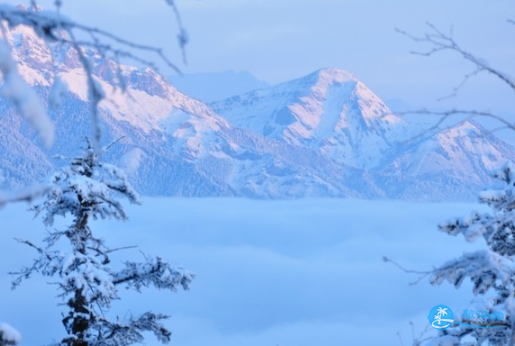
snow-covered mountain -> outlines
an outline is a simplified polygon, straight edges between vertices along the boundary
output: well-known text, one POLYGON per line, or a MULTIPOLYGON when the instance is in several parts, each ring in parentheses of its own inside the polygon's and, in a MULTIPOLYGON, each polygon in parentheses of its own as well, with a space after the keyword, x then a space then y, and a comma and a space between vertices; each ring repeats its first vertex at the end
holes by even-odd
POLYGON ((399 135, 405 136, 410 126, 400 118, 393 115, 385 104, 361 82, 352 75, 344 71, 336 69, 322 69, 307 76, 269 88, 259 90, 218 102, 210 103, 212 108, 236 126, 294 145, 311 148, 337 162, 346 164, 359 168, 372 168, 385 161, 392 153, 393 144, 399 141, 399 135))
POLYGON ((408 123, 400 117, 394 115, 377 96, 353 75, 339 69, 322 69, 305 77, 210 104, 213 110, 235 125, 283 142, 312 149, 333 161, 361 170, 387 197, 430 200, 435 199, 472 198, 475 192, 491 183, 490 174, 491 170, 504 164, 507 159, 515 159, 515 149, 498 139, 477 123, 469 121, 443 131, 428 131, 429 125, 408 123))
POLYGON ((460 125, 433 134, 413 143, 409 143, 405 146, 400 146, 398 153, 389 163, 375 169, 374 173, 377 183, 381 185, 386 194, 395 196, 399 198, 423 200, 446 199, 450 196, 468 196, 473 199, 472 194, 485 188, 494 183, 491 179, 491 171, 503 165, 508 159, 515 160, 515 151, 513 147, 500 140, 480 125, 471 121, 466 121, 460 125))
MULTIPOLYGON (((129 176, 141 192, 153 195, 206 196, 243 196, 269 198, 311 196, 361 196, 362 194, 346 186, 341 176, 353 172, 352 177, 359 176, 360 172, 350 169, 344 174, 342 165, 336 164, 316 152, 264 137, 235 127, 204 104, 181 93, 151 70, 124 66, 123 71, 127 84, 127 94, 111 84, 112 64, 91 52, 87 52, 94 63, 93 67, 97 80, 109 97, 99 105, 105 144, 122 136, 127 137, 112 148, 108 155, 126 168, 129 176), (322 172, 317 166, 327 167, 322 172)), ((57 125, 56 141, 49 153, 35 145, 38 141, 31 128, 17 117, 4 101, 0 101, 0 131, 7 133, 0 140, 0 146, 7 148, 2 153, 2 169, 8 188, 15 188, 44 178, 52 170, 52 163, 60 164, 48 158, 56 154, 72 157, 90 133, 91 125, 85 78, 72 49, 56 53, 60 60, 58 67, 59 76, 69 89, 62 101, 61 108, 51 116, 57 125), (8 148, 20 142, 13 150, 8 148)), ((14 49, 14 58, 19 62, 21 75, 34 87, 45 102, 50 92, 49 73, 52 67, 49 53, 28 28, 16 27, 8 38, 14 49)))
MULTIPOLYGON (((334 69, 323 69, 305 77, 207 105, 180 92, 152 70, 122 66, 122 73, 127 84, 126 94, 112 82, 113 64, 93 52, 86 52, 92 61, 97 81, 109 97, 99 105, 104 144, 125 135, 108 153, 109 159, 125 167, 130 178, 141 193, 152 195, 192 196, 244 196, 256 198, 286 198, 310 196, 347 196, 371 198, 461 199, 476 195, 475 189, 488 184, 487 170, 503 163, 507 157, 515 158, 515 150, 487 133, 482 127, 470 122, 455 129, 410 141, 422 129, 392 114, 380 99, 350 73, 334 69)), ((55 154, 73 156, 91 131, 91 123, 85 78, 73 49, 55 50, 58 74, 69 90, 62 100, 61 108, 52 115, 56 125, 56 142, 49 152, 41 148, 33 130, 0 99, 0 166, 7 188, 18 188, 42 179, 60 162, 50 158, 55 154)), ((50 79, 52 68, 50 53, 29 29, 17 26, 8 35, 21 76, 35 88, 45 103, 51 91, 50 79)))

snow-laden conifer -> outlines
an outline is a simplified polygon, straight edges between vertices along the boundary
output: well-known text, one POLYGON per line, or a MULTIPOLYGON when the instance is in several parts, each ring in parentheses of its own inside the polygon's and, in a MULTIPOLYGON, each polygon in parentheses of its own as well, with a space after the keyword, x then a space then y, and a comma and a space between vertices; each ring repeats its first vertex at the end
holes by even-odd
MULTIPOLYGON (((493 328, 479 328, 462 325, 457 325, 439 332, 439 335, 427 344, 432 346, 455 345, 480 345, 503 346, 515 344, 515 165, 510 162, 494 173, 494 177, 500 180, 504 185, 503 189, 485 191, 480 194, 480 201, 491 207, 491 212, 484 213, 472 212, 469 216, 452 219, 439 225, 440 230, 454 236, 462 234, 467 241, 474 241, 482 238, 486 245, 486 249, 465 253, 459 258, 448 261, 438 268, 432 271, 430 280, 433 285, 438 285, 446 281, 458 288, 467 277, 472 283, 473 294, 481 296, 481 299, 476 299, 471 309, 493 313, 503 313, 504 319, 493 328)), ((458 314, 457 320, 461 319, 458 314)))
POLYGON ((139 196, 129 184, 123 171, 115 166, 101 162, 89 140, 83 154, 71 160, 70 164, 59 170, 51 179, 51 185, 43 201, 32 208, 37 215, 41 215, 48 230, 48 235, 43 241, 44 245, 40 246, 28 240, 19 241, 34 248, 38 252, 38 256, 31 265, 15 273, 14 288, 35 273, 53 278, 67 309, 63 316, 62 322, 66 330, 66 335, 58 345, 67 346, 122 346, 143 342, 143 332, 152 332, 159 341, 166 343, 170 340, 171 333, 162 323, 167 316, 159 313, 147 312, 134 316, 112 320, 106 317, 113 301, 117 299, 120 286, 138 290, 142 287, 152 287, 176 291, 180 288, 187 290, 193 278, 193 274, 158 257, 144 256, 144 262, 125 262, 121 268, 116 270, 111 266, 110 253, 116 250, 108 247, 103 240, 95 236, 90 226, 92 220, 110 218, 122 221, 128 220, 119 198, 124 197, 132 203, 140 203, 139 196), (72 223, 64 229, 58 230, 53 228, 55 218, 60 217, 70 217, 72 223), (63 242, 68 244, 69 251, 63 251, 63 242))

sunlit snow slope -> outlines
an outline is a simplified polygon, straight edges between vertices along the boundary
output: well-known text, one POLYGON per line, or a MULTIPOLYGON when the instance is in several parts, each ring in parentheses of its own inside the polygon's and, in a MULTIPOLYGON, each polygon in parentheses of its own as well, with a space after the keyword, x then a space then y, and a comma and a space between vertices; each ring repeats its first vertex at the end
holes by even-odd
POLYGON ((359 169, 388 197, 414 199, 456 199, 472 197, 475 192, 491 182, 489 173, 491 169, 502 165, 506 160, 515 158, 515 152, 512 147, 498 139, 477 123, 468 121, 455 127, 441 131, 429 131, 430 126, 412 124, 393 114, 376 95, 353 75, 339 69, 322 69, 305 77, 209 104, 215 111, 237 126, 286 143, 312 149, 334 162, 359 169))

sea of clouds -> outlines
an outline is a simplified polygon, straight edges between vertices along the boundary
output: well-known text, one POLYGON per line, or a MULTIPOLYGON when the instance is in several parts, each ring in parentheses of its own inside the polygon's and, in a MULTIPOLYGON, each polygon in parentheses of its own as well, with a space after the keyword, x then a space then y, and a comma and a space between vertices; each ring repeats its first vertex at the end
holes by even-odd
MULTIPOLYGON (((458 290, 445 283, 442 287, 431 287, 426 277, 416 285, 409 284, 420 276, 405 273, 390 263, 382 262, 385 255, 411 269, 426 270, 483 245, 466 243, 462 238, 449 236, 437 230, 436 224, 454 216, 464 216, 474 209, 485 209, 477 204, 418 203, 332 199, 312 199, 289 201, 263 201, 231 198, 219 199, 145 198, 143 206, 128 206, 129 222, 97 221, 91 226, 113 247, 139 245, 136 249, 113 253, 113 265, 123 260, 143 258, 141 253, 157 255, 193 271, 197 276, 190 291, 175 293, 145 289, 140 293, 123 291, 113 307, 113 315, 125 316, 130 313, 138 314, 149 309, 171 315, 167 324, 173 332, 172 345, 189 346, 266 346, 338 346, 347 344, 401 346, 398 331, 406 345, 412 341, 410 321, 414 322, 417 336, 428 325, 426 315, 436 304, 444 304, 459 312, 473 298, 468 283, 458 290)), ((27 209, 27 204, 16 204, 0 209, 0 322, 6 322, 19 329, 23 336, 22 346, 46 344, 63 336, 60 302, 51 279, 37 276, 25 282, 17 290, 10 290, 11 277, 6 273, 30 264, 36 254, 34 250, 16 242, 13 238, 30 239, 38 243, 45 234, 45 227, 27 209)), ((150 335, 146 345, 159 345, 150 335)), ((65 220, 55 227, 64 227, 65 220)))

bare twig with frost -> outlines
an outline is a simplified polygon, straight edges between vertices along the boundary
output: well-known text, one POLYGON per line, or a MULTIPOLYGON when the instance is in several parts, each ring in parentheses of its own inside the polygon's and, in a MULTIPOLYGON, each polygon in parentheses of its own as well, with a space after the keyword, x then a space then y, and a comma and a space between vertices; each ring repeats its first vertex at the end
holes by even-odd
POLYGON ((396 114, 403 115, 410 114, 438 116, 438 120, 433 124, 418 134, 406 140, 407 143, 419 140, 428 136, 428 134, 432 136, 433 135, 447 129, 456 127, 468 121, 478 118, 489 118, 498 121, 501 125, 495 128, 488 130, 488 133, 493 133, 506 129, 515 130, 515 124, 507 120, 503 117, 489 111, 466 110, 462 109, 453 109, 445 111, 433 111, 425 109, 417 110, 401 112, 396 114), (446 122, 456 116, 463 116, 465 117, 445 126, 445 128, 440 127, 446 122))
MULTIPOLYGON (((416 36, 399 29, 395 30, 418 43, 427 44, 431 47, 424 51, 411 51, 412 54, 429 57, 444 51, 449 51, 455 53, 472 64, 473 70, 465 75, 459 83, 453 89, 451 94, 440 98, 440 100, 457 96, 459 92, 467 83, 472 78, 482 73, 487 73, 497 78, 515 92, 515 80, 507 73, 490 66, 487 60, 479 57, 461 47, 454 38, 452 28, 447 35, 430 23, 426 23, 430 31, 421 36, 416 36)), ((515 124, 507 120, 503 117, 489 110, 481 111, 473 109, 453 109, 445 111, 435 111, 424 109, 418 110, 401 112, 405 114, 434 115, 439 116, 439 120, 432 126, 410 140, 416 140, 436 130, 440 130, 440 126, 445 122, 456 116, 466 117, 447 127, 454 127, 466 121, 476 118, 488 118, 493 119, 500 123, 500 126, 489 131, 490 133, 505 129, 515 130, 515 124)), ((508 20, 513 25, 515 22, 508 20)))
POLYGON ((419 283, 422 279, 426 277, 432 273, 432 271, 420 271, 408 269, 386 256, 383 256, 383 261, 387 263, 391 263, 398 268, 406 273, 411 274, 415 274, 420 275, 418 279, 413 282, 410 283, 410 285, 415 285, 419 283))
MULTIPOLYGON (((411 327, 412 338, 412 342, 411 345, 414 346, 420 346, 425 342, 431 339, 431 337, 427 337, 426 335, 428 334, 429 330, 429 326, 426 326, 419 335, 417 338, 415 335, 416 333, 414 324, 411 320, 409 323, 411 327)), ((396 332, 399 339, 400 346, 405 346, 400 332, 396 332)))
POLYGON ((401 30, 397 29, 398 32, 408 37, 416 42, 429 44, 432 47, 425 51, 414 51, 411 53, 423 56, 430 56, 443 51, 451 51, 458 54, 464 59, 470 62, 474 66, 474 70, 464 76, 463 80, 455 87, 452 96, 456 94, 466 83, 468 79, 480 73, 486 72, 495 76, 506 84, 515 92, 515 80, 510 76, 508 74, 490 66, 487 60, 480 58, 464 49, 454 40, 452 30, 450 30, 449 34, 445 34, 430 23, 427 24, 431 31, 421 36, 415 36, 401 30))

